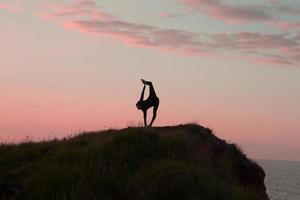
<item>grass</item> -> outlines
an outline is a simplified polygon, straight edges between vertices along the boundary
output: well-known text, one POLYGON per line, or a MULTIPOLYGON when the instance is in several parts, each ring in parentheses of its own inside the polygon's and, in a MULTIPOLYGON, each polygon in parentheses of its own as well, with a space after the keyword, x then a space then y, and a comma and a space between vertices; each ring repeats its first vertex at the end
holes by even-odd
POLYGON ((121 130, 111 130, 99 132, 84 133, 72 138, 34 143, 30 142, 19 144, 1 144, 0 149, 0 199, 33 200, 94 200, 98 199, 105 200, 118 199, 127 200, 158 200, 162 199, 209 200, 258 200, 267 199, 263 182, 264 172, 258 165, 250 160, 233 144, 228 144, 214 136, 209 129, 193 124, 189 124, 172 127, 148 128, 129 128, 121 130))

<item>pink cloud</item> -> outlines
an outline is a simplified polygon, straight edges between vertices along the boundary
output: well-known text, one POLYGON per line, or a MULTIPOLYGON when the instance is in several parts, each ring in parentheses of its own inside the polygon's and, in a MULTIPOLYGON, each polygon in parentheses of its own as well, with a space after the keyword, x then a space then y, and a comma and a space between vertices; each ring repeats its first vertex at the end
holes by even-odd
POLYGON ((296 29, 300 29, 300 23, 298 22, 282 22, 284 21, 280 22, 273 23, 274 26, 280 28, 278 29, 287 30, 296 29))
POLYGON ((227 5, 222 5, 224 6, 217 6, 212 8, 207 11, 209 15, 217 19, 233 23, 242 23, 257 22, 261 22, 272 21, 275 19, 274 18, 263 11, 259 6, 255 7, 255 6, 251 7, 241 6, 235 7, 227 5))
POLYGON ((207 15, 216 19, 232 23, 238 23, 259 22, 263 22, 270 21, 274 20, 274 17, 267 13, 263 6, 234 6, 223 3, 221 1, 217 0, 179 0, 179 1, 184 3, 190 7, 194 8, 195 9, 200 10, 207 15))
POLYGON ((280 13, 283 13, 289 15, 298 15, 299 17, 300 13, 300 9, 299 6, 294 6, 290 5, 290 6, 280 4, 278 1, 276 4, 275 2, 275 6, 276 10, 280 13))
POLYGON ((128 22, 120 20, 116 17, 102 11, 93 0, 80 0, 78 1, 55 3, 48 3, 44 5, 51 11, 41 14, 40 16, 48 20, 52 20, 61 24, 67 29, 74 30, 94 35, 104 35, 117 38, 123 41, 124 43, 141 47, 153 48, 157 48, 164 51, 177 51, 187 55, 194 54, 204 55, 206 51, 202 48, 204 47, 197 37, 198 35, 187 31, 170 29, 162 29, 157 27, 141 24, 128 22))
POLYGON ((298 46, 299 47, 286 48, 282 49, 281 52, 286 55, 289 55, 289 57, 297 62, 300 62, 300 47, 298 46))
POLYGON ((204 47, 202 43, 197 39, 197 35, 190 32, 180 30, 168 29, 161 29, 156 27, 140 24, 126 22, 122 21, 115 20, 105 21, 96 20, 92 21, 70 21, 65 23, 65 27, 69 29, 78 30, 82 32, 94 34, 107 35, 115 37, 120 39, 126 43, 132 44, 137 46, 150 47, 166 50, 178 51, 187 53, 192 51, 193 49, 195 53, 197 49, 199 53, 204 51, 204 47))
POLYGON ((25 11, 21 8, 11 5, 7 3, 1 3, 0 1, 0 9, 3 9, 15 12, 22 12, 25 11))
POLYGON ((212 42, 210 45, 216 48, 227 49, 253 50, 279 49, 287 47, 294 47, 300 45, 292 38, 290 38, 285 35, 281 34, 265 34, 249 32, 238 32, 240 33, 226 34, 227 33, 215 34, 211 35, 212 42))
POLYGON ((159 16, 165 18, 173 18, 178 17, 185 16, 191 13, 192 12, 180 13, 174 13, 166 12, 163 12, 159 13, 159 16))
POLYGON ((166 29, 161 29, 156 27, 138 24, 115 20, 109 21, 90 21, 85 20, 81 21, 71 21, 64 23, 67 28, 87 33, 113 36, 123 41, 123 42, 137 46, 157 48, 164 50, 180 52, 189 55, 213 55, 231 52, 232 54, 236 54, 238 52, 246 57, 249 55, 264 63, 275 64, 293 65, 295 62, 299 62, 298 57, 289 51, 282 54, 282 49, 300 48, 298 42, 294 39, 282 34, 264 34, 247 32, 243 32, 231 34, 225 34, 227 33, 207 35, 207 40, 200 41, 200 35, 190 32, 180 30, 166 29), (267 54, 268 50, 274 53, 272 54, 267 54))
POLYGON ((264 64, 268 64, 285 65, 295 65, 295 63, 290 61, 286 58, 282 56, 276 55, 268 55, 264 56, 258 57, 253 60, 264 64))
POLYGON ((166 12, 162 12, 158 14, 160 15, 159 16, 168 18, 173 17, 174 17, 177 15, 172 13, 166 12))
POLYGON ((269 5, 250 5, 242 6, 230 5, 225 3, 221 0, 177 0, 183 3, 192 9, 200 11, 206 15, 211 17, 222 21, 236 24, 247 23, 266 23, 272 25, 273 27, 285 30, 294 29, 300 29, 300 23, 295 22, 291 22, 281 19, 280 16, 285 15, 289 15, 300 16, 300 11, 299 6, 287 5, 282 4, 277 1, 269 0, 269 5))
POLYGON ((100 10, 95 1, 91 0, 81 0, 77 1, 73 1, 65 3, 56 3, 54 2, 45 4, 46 7, 51 10, 51 12, 39 14, 42 16, 47 19, 53 18, 52 19, 58 18, 69 17, 92 17, 96 19, 110 19, 115 18, 109 14, 100 11, 100 10))
MULTIPOLYGON (((103 35, 116 38, 127 44, 145 48, 155 48, 164 51, 179 53, 184 55, 203 56, 209 56, 230 57, 237 56, 254 59, 264 63, 290 65, 299 62, 298 57, 290 52, 283 53, 282 49, 300 48, 299 42, 296 37, 291 37, 285 34, 266 34, 247 32, 241 32, 229 34, 224 33, 216 34, 198 34, 187 31, 175 29, 166 29, 139 23, 135 23, 124 21, 104 12, 92 1, 82 1, 69 2, 67 3, 46 4, 50 12, 45 14, 50 16, 50 20, 53 20, 63 25, 66 29, 78 31, 93 35, 103 35), (95 17, 95 13, 98 13, 99 17, 95 17)), ((259 15, 254 17, 256 11, 250 11, 250 9, 245 9, 237 7, 234 8, 228 7, 221 11, 220 8, 222 4, 217 0, 182 0, 196 6, 204 5, 211 11, 217 12, 211 14, 222 16, 231 16, 231 20, 238 20, 235 22, 244 22, 248 19, 259 20, 269 19, 269 16, 259 15), (243 20, 239 21, 236 16, 240 16, 243 20)))
POLYGON ((238 33, 228 34, 224 33, 218 34, 213 34, 209 36, 211 40, 208 45, 217 51, 229 52, 234 53, 238 52, 243 55, 247 57, 251 57, 251 60, 256 60, 262 63, 277 64, 289 65, 293 65, 300 61, 300 46, 297 37, 289 37, 283 34, 266 34, 246 32, 242 32, 238 33))

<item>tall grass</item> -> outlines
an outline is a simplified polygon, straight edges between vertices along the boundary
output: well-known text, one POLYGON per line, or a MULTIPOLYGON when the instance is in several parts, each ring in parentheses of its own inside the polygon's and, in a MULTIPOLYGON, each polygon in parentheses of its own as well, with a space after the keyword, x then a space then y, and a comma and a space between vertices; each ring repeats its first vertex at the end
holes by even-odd
POLYGON ((176 127, 156 128, 130 128, 118 131, 112 130, 96 133, 87 133, 65 140, 23 144, 17 145, 0 145, 0 199, 35 200, 94 200, 98 199, 105 200, 117 199, 128 200, 140 199, 147 200, 174 199, 182 199, 191 200, 195 199, 212 200, 250 200, 261 199, 261 195, 249 184, 242 178, 244 165, 253 165, 235 145, 230 145, 218 139, 208 130, 197 125, 185 125, 176 127))

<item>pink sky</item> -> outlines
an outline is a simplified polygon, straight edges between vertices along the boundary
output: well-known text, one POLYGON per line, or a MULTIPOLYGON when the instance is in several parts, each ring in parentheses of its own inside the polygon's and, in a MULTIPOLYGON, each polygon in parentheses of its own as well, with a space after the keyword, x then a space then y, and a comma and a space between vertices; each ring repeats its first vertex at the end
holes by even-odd
POLYGON ((79 0, 51 1, 13 0, 0 2, 0 35, 3 39, 0 51, 0 89, 1 93, 0 134, 0 141, 22 141, 28 139, 48 139, 65 136, 83 131, 136 126, 142 123, 142 114, 134 107, 142 88, 140 78, 152 80, 161 100, 156 126, 160 126, 194 122, 210 127, 218 137, 239 144, 249 157, 271 159, 300 160, 300 127, 299 123, 300 115, 300 57, 299 6, 290 1, 281 2, 277 1, 254 1, 249 4, 242 4, 237 1, 207 0, 183 0, 142 2, 135 0, 123 6, 116 0, 109 1, 79 0))

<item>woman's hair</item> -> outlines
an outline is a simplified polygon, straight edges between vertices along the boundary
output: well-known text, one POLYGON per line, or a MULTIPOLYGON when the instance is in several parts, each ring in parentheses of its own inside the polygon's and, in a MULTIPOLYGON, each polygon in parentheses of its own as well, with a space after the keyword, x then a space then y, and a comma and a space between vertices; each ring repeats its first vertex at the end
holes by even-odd
POLYGON ((142 105, 142 101, 140 99, 136 104, 137 109, 140 110, 142 106, 141 103, 142 105))

